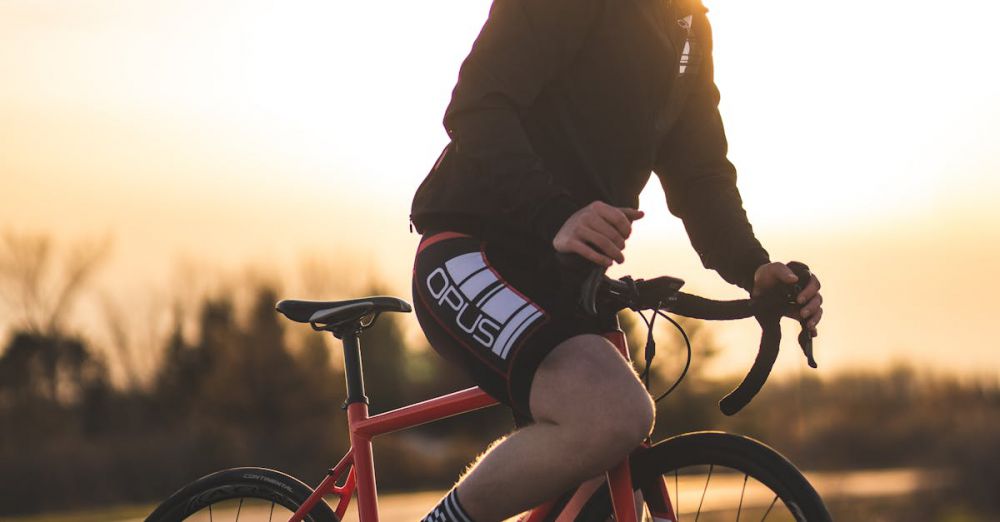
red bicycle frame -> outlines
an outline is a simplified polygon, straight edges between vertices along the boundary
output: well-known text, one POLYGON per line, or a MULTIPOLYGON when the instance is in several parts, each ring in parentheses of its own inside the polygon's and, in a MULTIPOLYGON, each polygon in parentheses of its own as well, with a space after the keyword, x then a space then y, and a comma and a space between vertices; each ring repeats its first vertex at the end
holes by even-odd
MULTIPOLYGON (((325 495, 339 496, 335 510, 338 517, 342 519, 356 489, 358 500, 358 513, 360 522, 375 522, 379 521, 376 481, 372 455, 372 439, 377 436, 413 427, 495 405, 497 401, 478 388, 470 388, 370 417, 361 376, 359 344, 355 335, 344 337, 346 370, 348 383, 348 418, 351 448, 294 514, 288 522, 300 522, 325 495)), ((615 519, 620 522, 637 522, 636 506, 629 461, 628 457, 607 473, 615 519)), ((656 522, 672 522, 676 520, 665 485, 661 480, 655 488, 642 490, 656 522)), ((596 478, 580 486, 559 514, 557 522, 572 520, 590 497, 605 481, 596 478)), ((540 522, 548 517, 556 504, 554 500, 535 508, 521 518, 521 522, 540 522)), ((605 336, 628 358, 628 352, 624 334, 615 331, 605 336)))

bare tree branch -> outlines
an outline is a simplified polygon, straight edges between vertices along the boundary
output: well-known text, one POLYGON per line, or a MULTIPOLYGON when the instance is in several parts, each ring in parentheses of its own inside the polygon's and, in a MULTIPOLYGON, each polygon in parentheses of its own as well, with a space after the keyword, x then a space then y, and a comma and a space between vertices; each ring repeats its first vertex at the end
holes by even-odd
POLYGON ((0 246, 0 272, 3 282, 4 297, 14 317, 19 317, 25 329, 34 332, 41 332, 43 328, 42 318, 44 314, 46 293, 43 288, 51 266, 52 251, 50 238, 44 235, 18 234, 8 230, 3 234, 0 246))
POLYGON ((60 263, 51 237, 44 234, 22 234, 6 231, 0 241, 0 290, 15 324, 20 322, 20 329, 46 335, 58 335, 57 321, 62 318, 109 253, 111 242, 109 236, 99 240, 82 241, 72 248, 62 263, 60 263))
POLYGON ((106 260, 110 251, 111 241, 109 236, 97 241, 88 241, 79 243, 71 252, 66 263, 66 276, 61 288, 53 294, 53 303, 49 309, 46 319, 46 332, 57 333, 57 322, 78 295, 87 281, 96 271, 102 262, 106 260))

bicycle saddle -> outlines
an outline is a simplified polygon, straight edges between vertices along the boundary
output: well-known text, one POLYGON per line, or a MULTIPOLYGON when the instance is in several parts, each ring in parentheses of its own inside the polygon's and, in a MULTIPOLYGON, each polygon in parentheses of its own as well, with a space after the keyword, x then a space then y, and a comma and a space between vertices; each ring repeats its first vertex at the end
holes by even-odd
POLYGON ((372 296, 363 298, 338 301, 318 301, 284 300, 277 303, 276 310, 295 322, 330 325, 336 325, 358 320, 367 315, 385 312, 409 312, 413 309, 409 303, 399 298, 388 296, 372 296))

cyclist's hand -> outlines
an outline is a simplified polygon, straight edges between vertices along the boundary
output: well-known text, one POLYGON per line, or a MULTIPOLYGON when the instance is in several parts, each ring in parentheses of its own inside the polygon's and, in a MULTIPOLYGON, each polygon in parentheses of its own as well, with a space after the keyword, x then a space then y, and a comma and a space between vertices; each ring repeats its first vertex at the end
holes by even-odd
POLYGON ((557 252, 574 253, 596 264, 608 267, 615 261, 620 263, 624 262, 623 250, 625 246, 625 241, 631 234, 631 222, 643 217, 644 213, 636 209, 624 207, 615 207, 599 201, 595 201, 570 216, 553 239, 553 246, 557 252))
MULTIPOLYGON (((807 327, 814 338, 818 335, 817 326, 823 315, 822 305, 823 299, 819 292, 820 282, 814 274, 811 279, 797 297, 797 301, 801 308, 788 316, 797 319, 805 319, 807 327)), ((757 296, 781 284, 793 284, 798 282, 796 275, 784 263, 775 262, 762 265, 756 270, 754 277, 754 287, 751 293, 752 296, 757 296)))

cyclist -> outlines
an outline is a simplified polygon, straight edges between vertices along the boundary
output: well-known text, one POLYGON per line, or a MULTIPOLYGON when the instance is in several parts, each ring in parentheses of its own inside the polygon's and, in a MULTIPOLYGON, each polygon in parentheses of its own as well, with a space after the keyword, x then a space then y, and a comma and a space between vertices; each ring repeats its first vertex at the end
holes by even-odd
MULTIPOLYGON (((495 0, 486 22, 463 65, 443 122, 451 140, 414 196, 411 219, 423 236, 415 259, 413 285, 416 316, 435 350, 467 371, 481 388, 512 408, 521 421, 519 429, 493 445, 425 519, 433 521, 496 522, 546 501, 613 466, 645 439, 653 426, 654 406, 628 362, 602 334, 617 329, 613 314, 585 318, 566 289, 567 272, 556 259, 556 252, 575 254, 602 266, 621 263, 632 222, 644 216, 637 208, 639 193, 653 171, 662 183, 670 211, 681 219, 704 265, 717 271, 726 280, 754 293, 797 279, 783 263, 774 263, 756 238, 743 208, 718 109, 719 95, 714 83, 709 22, 699 0, 495 0)), ((818 280, 812 279, 798 297, 812 336, 822 315, 818 280)))

